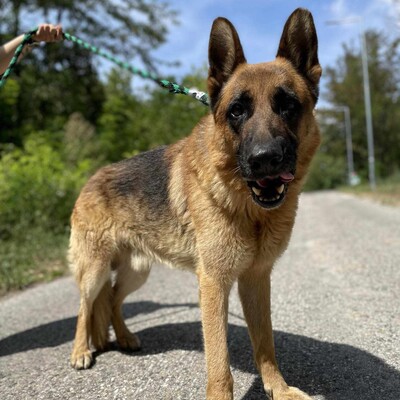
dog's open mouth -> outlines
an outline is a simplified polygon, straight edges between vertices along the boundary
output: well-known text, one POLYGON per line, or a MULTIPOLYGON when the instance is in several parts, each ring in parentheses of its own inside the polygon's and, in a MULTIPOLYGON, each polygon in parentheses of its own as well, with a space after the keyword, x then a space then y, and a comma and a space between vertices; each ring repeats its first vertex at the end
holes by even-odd
POLYGON ((283 201, 285 197, 289 183, 294 179, 294 175, 290 172, 285 172, 275 176, 268 176, 263 179, 259 180, 252 181, 248 181, 248 186, 250 187, 254 201, 259 205, 264 208, 274 208, 280 205, 283 201))

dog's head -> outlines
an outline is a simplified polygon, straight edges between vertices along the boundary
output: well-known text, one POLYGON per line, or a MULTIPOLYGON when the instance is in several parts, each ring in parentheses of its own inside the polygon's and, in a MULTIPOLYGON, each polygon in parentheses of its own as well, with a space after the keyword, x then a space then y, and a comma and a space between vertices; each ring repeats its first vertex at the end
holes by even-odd
POLYGON ((223 132, 221 142, 226 154, 225 167, 240 172, 241 179, 246 183, 254 201, 263 208, 274 208, 281 205, 292 182, 302 180, 306 172, 309 163, 319 144, 319 132, 316 126, 313 112, 318 96, 318 86, 321 73, 317 52, 317 36, 311 12, 298 8, 289 18, 284 28, 275 61, 258 64, 247 64, 237 32, 233 26, 227 19, 219 18, 215 20, 211 32, 209 48, 209 68, 208 87, 213 115, 218 132, 223 132))

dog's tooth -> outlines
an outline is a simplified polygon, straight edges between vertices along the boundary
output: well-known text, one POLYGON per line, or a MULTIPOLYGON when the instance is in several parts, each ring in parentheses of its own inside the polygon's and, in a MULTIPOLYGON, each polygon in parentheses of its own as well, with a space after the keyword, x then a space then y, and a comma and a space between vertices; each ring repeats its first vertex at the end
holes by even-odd
POLYGON ((278 193, 281 194, 282 194, 282 193, 284 190, 284 184, 281 185, 281 186, 277 188, 278 193))
POLYGON ((261 192, 261 190, 255 187, 252 187, 252 191, 258 196, 260 196, 261 192))

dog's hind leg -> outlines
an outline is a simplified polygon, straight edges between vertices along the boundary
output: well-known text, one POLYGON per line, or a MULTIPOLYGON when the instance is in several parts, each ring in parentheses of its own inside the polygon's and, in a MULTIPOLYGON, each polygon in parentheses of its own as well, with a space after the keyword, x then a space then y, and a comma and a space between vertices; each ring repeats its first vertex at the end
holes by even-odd
POLYGON ((108 349, 109 341, 109 328, 111 323, 112 307, 112 292, 111 279, 108 279, 100 291, 93 304, 91 319, 91 342, 94 348, 99 351, 104 351, 108 349))
POLYGON ((70 241, 69 261, 80 292, 80 304, 77 323, 75 339, 70 361, 72 366, 77 369, 85 369, 90 367, 93 361, 90 346, 91 342, 97 350, 104 350, 108 343, 108 330, 111 319, 111 261, 115 246, 111 238, 103 234, 103 238, 95 232, 82 229, 78 225, 72 229, 70 241))
POLYGON ((111 292, 110 275, 110 265, 101 260, 90 260, 81 258, 75 265, 75 274, 79 287, 81 295, 74 346, 71 356, 71 365, 76 369, 84 369, 89 368, 92 364, 92 355, 90 349, 90 338, 95 348, 100 350, 104 349, 107 344, 107 335, 111 314, 111 301, 108 297, 111 292))
POLYGON ((121 349, 128 351, 134 351, 140 349, 140 340, 136 335, 130 332, 124 321, 122 310, 122 304, 126 296, 141 287, 146 281, 150 271, 150 262, 142 257, 132 257, 130 252, 125 252, 118 257, 116 268, 117 274, 115 283, 113 289, 112 316, 112 324, 115 331, 117 342, 121 349))

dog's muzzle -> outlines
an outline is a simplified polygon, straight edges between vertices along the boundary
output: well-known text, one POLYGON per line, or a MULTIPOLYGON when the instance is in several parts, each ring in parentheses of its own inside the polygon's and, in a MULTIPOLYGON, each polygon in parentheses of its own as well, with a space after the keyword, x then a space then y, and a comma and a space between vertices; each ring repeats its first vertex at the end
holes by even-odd
POLYGON ((287 192, 289 184, 293 181, 295 172, 296 158, 295 146, 282 137, 277 137, 265 143, 256 143, 248 147, 242 148, 242 157, 239 157, 239 163, 243 177, 246 180, 251 192, 254 201, 260 206, 264 208, 275 208, 282 204, 287 192))

